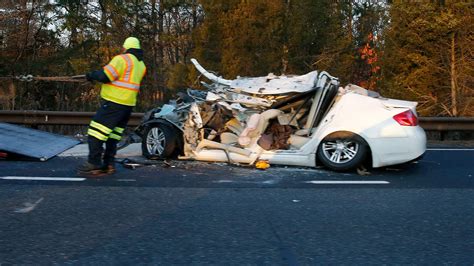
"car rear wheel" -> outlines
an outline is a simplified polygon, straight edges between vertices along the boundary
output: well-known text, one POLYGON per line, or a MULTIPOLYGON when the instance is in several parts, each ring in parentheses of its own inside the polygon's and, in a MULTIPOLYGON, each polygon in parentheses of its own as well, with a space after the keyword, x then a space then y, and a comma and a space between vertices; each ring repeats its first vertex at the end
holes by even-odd
POLYGON ((368 146, 364 140, 359 136, 350 132, 339 132, 330 135, 322 140, 317 151, 317 156, 324 166, 336 171, 346 171, 354 169, 363 164, 368 152, 368 146))
POLYGON ((166 125, 158 123, 147 126, 144 132, 142 140, 142 152, 145 157, 149 159, 163 159, 171 157, 177 147, 176 130, 166 125))

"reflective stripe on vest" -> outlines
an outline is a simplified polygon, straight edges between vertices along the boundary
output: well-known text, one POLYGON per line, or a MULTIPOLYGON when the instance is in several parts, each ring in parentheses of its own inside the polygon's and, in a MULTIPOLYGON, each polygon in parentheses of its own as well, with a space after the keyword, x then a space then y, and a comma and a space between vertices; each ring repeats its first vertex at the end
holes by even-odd
POLYGON ((105 72, 106 71, 112 76, 116 79, 120 78, 119 77, 119 75, 117 71, 113 66, 109 65, 108 65, 104 67, 105 72))
POLYGON ((103 69, 111 76, 117 78, 109 83, 102 84, 101 97, 107 100, 117 103, 130 106, 135 106, 138 93, 140 89, 140 83, 146 71, 146 68, 143 61, 139 61, 136 57, 131 54, 123 54, 118 57, 123 64, 119 67, 112 62, 117 62, 116 58, 103 69), (118 69, 123 73, 118 73, 117 69, 118 69))
POLYGON ((129 82, 118 81, 114 81, 110 83, 116 86, 124 89, 128 89, 132 90, 139 91, 140 85, 136 84, 129 83, 129 82))
POLYGON ((125 74, 123 78, 124 81, 130 81, 131 71, 132 71, 133 63, 129 56, 130 55, 121 55, 124 59, 126 63, 126 67, 125 74))

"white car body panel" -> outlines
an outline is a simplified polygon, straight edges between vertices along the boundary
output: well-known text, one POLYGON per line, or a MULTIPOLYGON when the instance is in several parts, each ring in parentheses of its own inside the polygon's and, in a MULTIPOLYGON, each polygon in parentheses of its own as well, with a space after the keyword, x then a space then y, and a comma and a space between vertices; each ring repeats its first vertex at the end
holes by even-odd
MULTIPOLYGON (((399 108, 393 103, 391 108, 385 107, 386 100, 374 98, 353 93, 349 93, 342 96, 319 126, 315 134, 317 143, 312 144, 307 147, 309 149, 316 147, 323 138, 334 132, 343 131, 347 131, 355 133, 361 136, 368 144, 371 150, 373 167, 379 167, 409 161, 422 155, 426 149, 426 135, 422 128, 418 126, 400 126, 393 118, 393 116, 406 110, 409 106, 399 108)), ((399 102, 406 104, 406 101, 399 102)))

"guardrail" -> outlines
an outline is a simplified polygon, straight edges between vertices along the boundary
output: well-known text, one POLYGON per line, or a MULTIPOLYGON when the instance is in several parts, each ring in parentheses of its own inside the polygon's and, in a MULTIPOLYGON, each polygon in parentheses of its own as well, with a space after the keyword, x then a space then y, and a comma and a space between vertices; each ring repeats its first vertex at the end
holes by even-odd
MULTIPOLYGON (((0 122, 5 122, 19 124, 38 126, 39 125, 88 125, 95 112, 69 112, 47 111, 10 111, 0 110, 0 122)), ((474 131, 474 118, 468 117, 420 117, 419 122, 421 127, 428 131, 474 131)), ((142 113, 133 113, 128 124, 130 126, 138 126, 144 114, 142 113)))
MULTIPOLYGON (((0 122, 4 122, 18 124, 37 126, 40 125, 87 125, 90 123, 91 119, 95 113, 93 112, 69 112, 47 111, 16 111, 18 110, 8 111, 0 110, 0 122)), ((128 126, 138 126, 144 114, 142 113, 132 113, 128 126)))
POLYGON ((420 126, 424 129, 428 131, 474 131, 474 117, 420 117, 419 120, 420 126))

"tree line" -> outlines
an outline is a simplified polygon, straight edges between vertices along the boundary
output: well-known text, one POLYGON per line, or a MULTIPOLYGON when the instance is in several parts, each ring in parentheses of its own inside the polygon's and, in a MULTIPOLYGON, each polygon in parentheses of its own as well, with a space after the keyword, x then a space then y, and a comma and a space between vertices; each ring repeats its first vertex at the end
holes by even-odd
MULTIPOLYGON (((120 51, 123 40, 130 35, 141 39, 148 71, 140 94, 138 112, 162 103, 184 88, 198 86, 198 74, 189 62, 190 58, 197 58, 204 67, 230 79, 240 76, 257 76, 269 74, 303 74, 315 70, 324 70, 341 79, 341 84, 353 83, 378 92, 384 96, 420 102, 417 110, 424 116, 470 116, 474 115, 473 4, 469 1, 394 1, 352 0, 340 1, 302 0, 35 0, 1 0, 0 5, 0 76, 5 77, 26 74, 41 76, 65 76, 82 74, 101 67, 120 51)), ((96 108, 99 90, 97 84, 81 83, 21 82, 2 78, 0 89, 0 109, 27 109, 73 111, 91 111, 96 108)))

